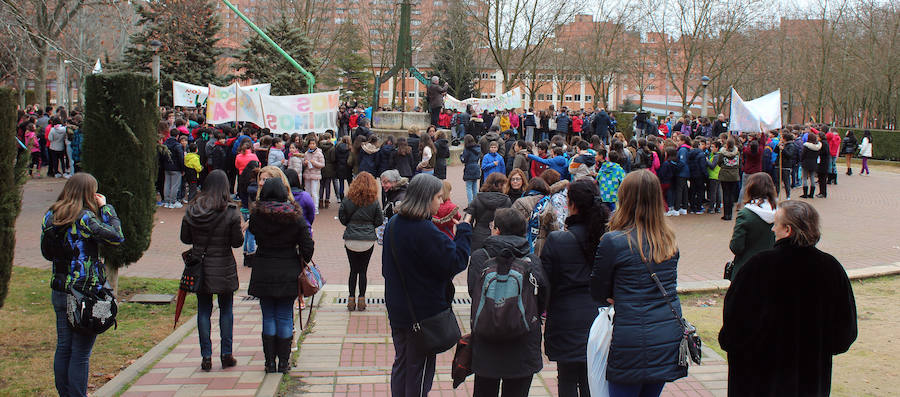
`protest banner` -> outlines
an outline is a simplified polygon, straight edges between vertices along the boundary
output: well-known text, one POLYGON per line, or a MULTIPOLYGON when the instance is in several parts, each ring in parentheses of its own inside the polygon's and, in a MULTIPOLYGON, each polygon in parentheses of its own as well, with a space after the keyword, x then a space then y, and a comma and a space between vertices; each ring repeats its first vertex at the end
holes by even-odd
POLYGON ((522 107, 521 94, 520 88, 517 87, 512 90, 493 98, 471 98, 464 100, 459 100, 448 94, 444 100, 444 108, 462 112, 466 111, 467 107, 470 105, 474 113, 481 113, 486 110, 489 112, 494 112, 500 110, 517 109, 522 107))
POLYGON ((339 105, 339 91, 334 91, 318 93, 288 96, 279 96, 259 95, 261 106, 265 119, 264 127, 269 129, 274 133, 307 133, 312 132, 323 133, 327 130, 337 131, 337 113, 339 105))
POLYGON ((222 87, 210 84, 208 87, 208 93, 206 116, 206 122, 212 124, 218 124, 237 121, 237 82, 225 87, 222 87))
POLYGON ((780 89, 751 101, 744 101, 732 87, 731 92, 730 120, 728 128, 729 131, 744 132, 764 132, 782 127, 782 111, 780 89))
MULTIPOLYGON (((200 86, 177 81, 173 81, 173 106, 196 107, 202 107, 207 105, 207 101, 209 89, 207 86, 200 86)), ((240 89, 250 92, 259 92, 265 95, 269 95, 271 87, 270 83, 260 84, 240 87, 240 89)))

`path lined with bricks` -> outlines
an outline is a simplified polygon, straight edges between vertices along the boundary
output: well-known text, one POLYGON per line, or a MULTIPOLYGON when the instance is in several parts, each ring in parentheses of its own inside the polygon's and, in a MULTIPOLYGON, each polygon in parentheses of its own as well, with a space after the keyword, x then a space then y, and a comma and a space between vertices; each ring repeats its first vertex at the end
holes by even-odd
MULTIPOLYGON (((362 396, 385 396, 390 392, 390 375, 394 354, 387 315, 384 305, 377 302, 383 295, 383 288, 371 287, 368 294, 371 304, 365 312, 348 312, 342 300, 347 294, 345 286, 329 286, 315 314, 312 332, 306 335, 299 351, 299 360, 290 375, 296 380, 289 391, 292 395, 349 397, 362 396)), ((726 396, 727 378, 727 366, 723 359, 708 349, 704 349, 704 365, 690 367, 688 377, 667 385, 662 395, 668 397, 726 396)), ((455 390, 452 386, 450 371, 454 349, 437 356, 436 374, 431 396, 472 396, 474 377, 470 377, 455 390)), ((557 396, 556 364, 544 359, 544 369, 534 377, 529 395, 537 397, 557 396)), ((469 332, 470 307, 466 304, 454 305, 454 310, 464 334, 469 332)), ((464 293, 457 293, 457 299, 470 298, 464 293)))

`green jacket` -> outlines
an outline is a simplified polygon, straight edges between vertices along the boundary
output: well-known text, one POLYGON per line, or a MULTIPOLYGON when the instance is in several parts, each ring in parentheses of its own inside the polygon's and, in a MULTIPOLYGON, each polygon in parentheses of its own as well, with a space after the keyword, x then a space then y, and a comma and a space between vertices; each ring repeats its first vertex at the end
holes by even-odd
POLYGON ((724 147, 719 151, 718 164, 721 167, 718 175, 718 179, 723 182, 736 182, 740 180, 740 176, 739 172, 740 166, 740 152, 736 147, 729 151, 724 147))
POLYGON ((377 200, 370 204, 364 207, 358 207, 351 199, 347 198, 341 202, 339 210, 339 221, 346 227, 342 239, 347 240, 376 241, 377 237, 375 230, 379 226, 381 226, 384 220, 381 204, 377 200))
POLYGON ((707 158, 708 166, 708 176, 710 180, 718 180, 721 167, 718 164, 718 159, 719 153, 710 153, 707 158))
POLYGON ((775 236, 771 229, 774 216, 774 210, 759 207, 752 204, 748 204, 738 212, 729 247, 734 254, 734 267, 732 275, 732 281, 742 266, 758 253, 774 248, 775 236))

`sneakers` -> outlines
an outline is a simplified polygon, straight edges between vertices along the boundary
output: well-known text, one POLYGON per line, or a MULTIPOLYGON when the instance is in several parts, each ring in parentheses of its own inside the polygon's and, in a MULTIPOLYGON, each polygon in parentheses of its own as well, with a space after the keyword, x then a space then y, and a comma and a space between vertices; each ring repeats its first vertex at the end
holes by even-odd
POLYGON ((666 215, 664 216, 679 216, 679 212, 675 210, 670 210, 664 214, 666 215))
POLYGON ((706 213, 702 210, 699 210, 694 213, 697 215, 702 215, 706 213))
POLYGON ((177 201, 173 203, 170 208, 179 209, 183 207, 182 203, 177 201))
POLYGON ((69 179, 72 177, 72 174, 68 173, 64 173, 62 178, 69 179))
POLYGON ((679 215, 685 215, 687 214, 687 210, 683 208, 679 210, 679 215))
POLYGON ((166 203, 162 201, 157 201, 156 204, 158 207, 165 207, 166 205, 166 203))

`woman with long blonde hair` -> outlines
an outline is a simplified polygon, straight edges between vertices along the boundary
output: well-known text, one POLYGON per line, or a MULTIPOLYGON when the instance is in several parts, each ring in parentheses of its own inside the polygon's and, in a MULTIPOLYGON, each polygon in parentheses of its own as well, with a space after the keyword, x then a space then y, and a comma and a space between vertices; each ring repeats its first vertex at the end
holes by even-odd
POLYGON ((658 178, 648 170, 640 170, 628 174, 621 184, 618 193, 618 207, 609 224, 609 231, 603 235, 597 248, 592 271, 590 288, 593 299, 601 305, 615 304, 615 319, 607 367, 610 395, 625 396, 658 396, 666 383, 687 376, 687 366, 679 366, 679 347, 683 335, 680 303, 676 292, 678 252, 675 234, 665 219, 663 202, 658 178), (657 279, 667 293, 662 293, 658 287, 657 279))
POLYGON ((57 392, 62 396, 86 396, 88 380, 90 355, 96 336, 74 332, 69 326, 67 318, 67 296, 70 289, 85 294, 98 293, 106 282, 105 266, 100 259, 98 249, 100 244, 117 245, 125 241, 119 219, 112 205, 108 204, 104 195, 97 193, 98 183, 92 175, 85 173, 76 173, 66 183, 56 202, 51 205, 42 221, 41 248, 43 257, 52 262, 51 300, 56 316, 57 344, 53 367, 57 392))

